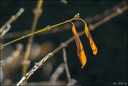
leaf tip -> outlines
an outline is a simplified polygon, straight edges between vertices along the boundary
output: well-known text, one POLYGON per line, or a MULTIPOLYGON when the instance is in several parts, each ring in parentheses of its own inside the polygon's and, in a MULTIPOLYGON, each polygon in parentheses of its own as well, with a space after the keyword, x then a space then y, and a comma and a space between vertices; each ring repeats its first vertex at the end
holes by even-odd
MULTIPOLYGON (((93 54, 96 55, 98 51, 98 50, 95 44, 92 46, 91 45, 93 52, 93 54)), ((93 43, 94 43, 94 42, 93 41, 93 43)))
POLYGON ((86 55, 85 54, 83 49, 78 55, 80 59, 82 66, 81 68, 83 68, 85 65, 87 61, 86 55))
POLYGON ((98 51, 93 51, 93 54, 96 55, 98 51))
POLYGON ((82 67, 80 68, 82 68, 86 65, 82 65, 82 67))

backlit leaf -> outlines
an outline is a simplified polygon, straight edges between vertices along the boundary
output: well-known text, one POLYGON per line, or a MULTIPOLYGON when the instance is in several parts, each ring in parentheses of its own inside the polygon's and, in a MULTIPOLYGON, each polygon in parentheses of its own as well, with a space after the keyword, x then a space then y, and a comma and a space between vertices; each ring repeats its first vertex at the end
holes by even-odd
POLYGON ((90 33, 86 24, 85 25, 85 32, 89 40, 93 53, 95 56, 97 54, 98 50, 94 42, 93 41, 92 37, 90 33))
POLYGON ((87 60, 86 57, 83 46, 79 37, 77 34, 74 23, 72 23, 73 27, 72 25, 72 31, 74 35, 77 47, 79 59, 80 59, 82 66, 81 68, 83 68, 86 63, 87 60))

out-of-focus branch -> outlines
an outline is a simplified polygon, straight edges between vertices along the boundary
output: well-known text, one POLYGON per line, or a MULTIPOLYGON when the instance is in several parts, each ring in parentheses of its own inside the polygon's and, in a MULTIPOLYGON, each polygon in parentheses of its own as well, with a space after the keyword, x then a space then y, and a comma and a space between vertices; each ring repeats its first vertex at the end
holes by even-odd
POLYGON ((67 4, 67 0, 60 0, 62 3, 67 4))
MULTIPOLYGON (((39 17, 40 16, 42 12, 42 7, 41 9, 43 2, 43 0, 38 0, 37 6, 34 10, 33 12, 34 14, 34 18, 32 26, 31 33, 35 32, 36 27, 39 17)), ((27 66, 26 62, 27 62, 29 56, 30 50, 33 40, 34 35, 31 35, 28 40, 28 42, 26 48, 24 59, 23 64, 22 75, 24 76, 27 70, 27 66)))
POLYGON ((0 34, 7 26, 8 25, 9 25, 17 19, 24 11, 23 7, 22 9, 21 7, 18 12, 14 15, 12 15, 10 19, 0 28, 0 34))
POLYGON ((111 14, 117 10, 117 8, 121 8, 126 5, 127 5, 127 1, 125 0, 122 1, 122 2, 114 6, 110 9, 105 11, 102 13, 96 15, 92 17, 86 18, 85 19, 85 20, 88 24, 91 23, 98 21, 111 14))
MULTIPOLYGON (((3 54, 1 57, 2 57, 1 60, 3 58, 3 60, 0 61, 0 66, 2 66, 4 70, 6 70, 10 76, 11 72, 15 72, 22 64, 23 60, 24 52, 20 51, 19 51, 21 46, 23 45, 19 44, 18 43, 17 48, 11 56, 8 57, 10 58, 5 59, 4 58, 6 58, 6 56, 4 56, 4 54, 8 54, 8 52, 4 53, 3 54), (20 52, 20 53, 18 56, 17 54, 19 53, 20 52), (15 59, 13 59, 14 56, 15 59), (18 48, 18 53, 17 51, 18 48), (16 54, 17 56, 16 58, 16 54)), ((42 59, 42 56, 44 56, 53 50, 55 47, 54 43, 51 41, 47 41, 39 45, 35 43, 33 44, 32 45, 31 50, 30 48, 30 53, 31 53, 27 61, 28 64, 30 62, 28 61, 33 61, 37 60, 42 59)), ((3 52, 5 52, 4 49, 3 52)), ((12 52, 11 50, 10 52, 12 52)))
POLYGON ((0 65, 3 67, 7 72, 8 70, 8 72, 13 70, 14 68, 15 70, 15 64, 13 66, 12 63, 15 63, 16 58, 17 60, 18 58, 21 53, 23 49, 23 45, 21 44, 17 44, 17 48, 10 57, 7 58, 3 64, 0 65), (10 66, 12 67, 9 67, 10 66))
POLYGON ((71 78, 70 74, 67 63, 66 51, 64 47, 63 50, 63 57, 65 69, 68 81, 69 83, 71 79, 71 78))
POLYGON ((51 76, 50 78, 50 82, 53 84, 55 84, 55 83, 58 79, 59 76, 61 76, 59 75, 63 73, 64 69, 64 64, 63 63, 59 65, 59 66, 51 76))
MULTIPOLYGON (((124 0, 122 2, 117 5, 113 6, 111 9, 107 10, 102 13, 96 15, 92 17, 89 17, 84 19, 86 22, 88 24, 98 21, 109 15, 117 10, 117 8, 121 8, 127 4, 127 2, 128 1, 124 0)), ((68 23, 61 26, 57 27, 53 27, 55 28, 51 30, 46 32, 42 32, 36 35, 40 35, 51 34, 59 32, 70 29, 72 27, 71 24, 68 23)), ((30 30, 25 30, 27 31, 18 32, 8 33, 2 38, 4 39, 13 38, 22 36, 30 33, 30 30)), ((79 21, 75 21, 74 23, 76 27, 81 27, 79 26, 85 25, 83 23, 79 21)))
POLYGON ((67 77, 68 81, 68 84, 65 86, 74 85, 77 83, 77 80, 73 79, 71 79, 70 73, 68 67, 67 60, 66 51, 64 47, 63 49, 63 55, 64 65, 67 77))
POLYGON ((13 75, 12 74, 15 70, 17 67, 18 66, 19 68, 19 64, 16 64, 19 62, 20 64, 20 60, 18 60, 23 49, 23 45, 19 44, 17 45, 17 49, 13 52, 11 56, 8 57, 8 58, 4 60, 5 61, 1 63, 1 64, 3 71, 3 78, 2 83, 6 85, 13 83, 11 82, 12 80, 11 79, 13 75))
POLYGON ((10 24, 6 26, 8 27, 4 30, 2 31, 4 32, 0 33, 0 38, 1 38, 11 29, 11 25, 10 24))

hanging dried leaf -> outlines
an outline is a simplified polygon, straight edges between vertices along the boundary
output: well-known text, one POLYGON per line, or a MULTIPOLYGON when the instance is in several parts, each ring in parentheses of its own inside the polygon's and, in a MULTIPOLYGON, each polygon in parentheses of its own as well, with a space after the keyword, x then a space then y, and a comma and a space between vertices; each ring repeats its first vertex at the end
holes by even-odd
POLYGON ((90 44, 94 55, 96 55, 98 51, 98 50, 94 42, 93 41, 92 37, 90 33, 86 24, 85 22, 85 32, 87 36, 89 39, 90 44))
POLYGON ((73 27, 72 25, 72 31, 74 35, 77 47, 79 59, 80 59, 82 66, 81 68, 83 68, 86 63, 87 60, 86 57, 83 46, 79 37, 77 34, 74 23, 72 23, 73 27))

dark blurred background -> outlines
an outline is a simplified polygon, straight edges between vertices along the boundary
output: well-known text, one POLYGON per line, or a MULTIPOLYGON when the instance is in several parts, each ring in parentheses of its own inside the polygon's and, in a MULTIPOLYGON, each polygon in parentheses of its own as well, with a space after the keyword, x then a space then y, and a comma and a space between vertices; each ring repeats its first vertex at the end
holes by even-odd
MULTIPOLYGON (((66 48, 68 64, 71 75, 71 77, 77 80, 77 85, 112 85, 115 81, 115 83, 124 82, 122 83, 127 83, 127 11, 124 12, 124 13, 118 16, 98 27, 94 30, 90 32, 92 36, 94 41, 98 48, 98 52, 96 56, 92 54, 91 48, 88 39, 85 35, 81 36, 80 38, 83 44, 86 56, 87 56, 87 62, 84 68, 82 70, 81 66, 82 66, 79 59, 77 55, 77 49, 75 41, 69 44, 66 48)), ((80 17, 83 18, 91 17, 97 14, 102 13, 107 10, 111 9, 114 5, 121 3, 122 0, 116 0, 118 1, 112 0, 113 1, 101 0, 94 1, 94 0, 88 1, 90 0, 82 1, 84 0, 77 1, 67 0, 67 5, 59 1, 61 0, 51 1, 53 0, 49 1, 44 0, 43 7, 43 12, 39 19, 36 30, 40 30, 48 25, 53 25, 64 21, 73 18, 75 14, 80 13, 80 17)), ((16 21, 11 24, 12 26, 11 30, 8 32, 15 32, 29 30, 31 29, 31 27, 33 19, 33 15, 32 10, 36 7, 37 3, 37 1, 29 1, 23 0, 15 1, 9 0, 7 1, 1 0, 1 5, 0 16, 1 26, 13 15, 21 8, 25 8, 25 11, 16 21)), ((53 42, 55 46, 55 48, 59 46, 61 42, 65 41, 72 36, 73 36, 71 29, 67 30, 65 30, 61 32, 57 33, 41 35, 35 35, 34 39, 34 43, 40 44, 44 42, 49 41, 53 42)), ((45 78, 47 77, 43 77, 42 67, 33 74, 30 78, 28 82, 39 82, 49 80, 45 78)), ((61 50, 50 59, 51 63, 53 59, 53 69, 52 73, 53 73, 55 69, 59 66, 59 64, 63 62, 63 59, 62 50, 61 50)), ((17 43, 21 43, 25 46, 27 43, 28 38, 26 38, 12 44, 11 45, 14 50, 16 48, 15 47, 17 43)), ((13 82, 15 83, 19 81, 21 77, 21 68, 19 68, 17 72, 18 76, 13 82)), ((67 81, 66 75, 65 72, 59 77, 60 80, 64 80, 67 81)), ((3 44, 15 39, 15 38, 7 38, 2 40, 3 44)), ((84 29, 84 26, 82 26, 78 28, 77 29, 78 33, 84 29)), ((34 65, 33 61, 30 67, 30 68, 34 65)), ((39 58, 38 60, 35 61, 39 61, 39 58)))

